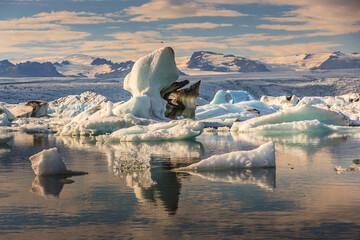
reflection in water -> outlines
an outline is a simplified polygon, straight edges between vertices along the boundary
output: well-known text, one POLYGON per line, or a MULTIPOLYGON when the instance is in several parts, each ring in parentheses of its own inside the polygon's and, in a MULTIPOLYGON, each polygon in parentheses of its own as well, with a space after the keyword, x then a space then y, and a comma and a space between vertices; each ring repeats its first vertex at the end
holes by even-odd
POLYGON ((127 186, 132 188, 138 201, 149 207, 149 206, 158 210, 163 210, 170 214, 175 214, 178 206, 181 184, 176 173, 171 171, 171 169, 180 166, 186 165, 199 160, 203 148, 201 143, 194 141, 186 141, 184 142, 174 142, 150 143, 124 143, 108 146, 108 162, 112 163, 115 175, 126 178, 127 186))
POLYGON ((195 141, 148 142, 143 142, 139 143, 133 142, 123 142, 115 144, 109 144, 100 142, 96 142, 89 138, 82 137, 78 138, 66 137, 58 137, 57 143, 79 149, 90 148, 104 152, 108 163, 109 169, 114 175, 126 180, 126 186, 132 188, 138 201, 148 207, 167 212, 169 214, 175 214, 178 206, 181 184, 176 172, 171 171, 172 168, 185 166, 200 160, 200 156, 204 151, 203 145, 199 142, 195 141))
POLYGON ((34 147, 34 135, 15 133, 14 140, 4 147, 0 145, 0 172, 0 239, 29 239, 36 235, 42 238, 71 239, 77 236, 88 239, 145 239, 189 239, 193 238, 222 239, 247 239, 296 238, 353 239, 360 234, 359 216, 356 210, 360 204, 359 173, 336 175, 333 169, 337 165, 347 167, 351 165, 353 159, 359 158, 360 133, 357 137, 336 135, 318 136, 300 135, 283 137, 275 136, 239 135, 240 141, 234 141, 230 134, 226 135, 217 134, 199 137, 197 142, 179 142, 106 145, 97 143, 90 138, 64 138, 43 135, 49 140, 42 143, 46 146, 34 147), (175 167, 192 163, 211 156, 237 150, 248 150, 270 140, 276 141, 277 168, 275 177, 275 169, 257 169, 233 171, 181 173, 170 171, 175 167), (61 149, 69 166, 76 168, 81 166, 91 174, 77 179, 77 183, 66 187, 54 177, 34 177, 28 157, 46 148, 55 146, 61 149), (151 167, 118 171, 115 166, 117 161, 130 162, 143 157, 151 167), (132 158, 132 151, 136 151, 137 156, 132 158), (29 192, 33 180, 33 186, 29 192))
POLYGON ((73 183, 73 181, 69 179, 66 178, 70 176, 64 176, 58 175, 60 176, 36 176, 34 180, 33 181, 30 191, 38 194, 41 196, 49 196, 58 197, 63 188, 63 185, 73 183))
POLYGON ((265 133, 267 134, 255 133, 241 133, 231 132, 233 138, 237 141, 242 141, 253 144, 259 145, 267 142, 272 141, 278 145, 283 145, 288 147, 300 149, 302 151, 307 154, 314 154, 324 148, 332 148, 337 146, 341 143, 346 141, 351 135, 347 134, 339 134, 335 133, 331 134, 316 134, 316 135, 309 133, 294 134, 290 134, 284 135, 265 133))
POLYGON ((259 169, 245 169, 231 170, 209 171, 201 171, 197 172, 189 171, 186 173, 214 182, 223 182, 235 184, 253 184, 258 186, 266 190, 273 191, 276 186, 276 168, 261 168, 259 169))
POLYGON ((136 180, 143 180, 141 181, 134 181, 135 179, 129 174, 127 177, 127 185, 132 188, 133 188, 135 195, 139 202, 143 203, 147 207, 151 207, 158 210, 163 210, 171 215, 175 214, 178 207, 179 198, 181 185, 180 181, 175 172, 173 172, 166 168, 160 167, 155 167, 143 172, 141 172, 142 176, 139 176, 136 180))

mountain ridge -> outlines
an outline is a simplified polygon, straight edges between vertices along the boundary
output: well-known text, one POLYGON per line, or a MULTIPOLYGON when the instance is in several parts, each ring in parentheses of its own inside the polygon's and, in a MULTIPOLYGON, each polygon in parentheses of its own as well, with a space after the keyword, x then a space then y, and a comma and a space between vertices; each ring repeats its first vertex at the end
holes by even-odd
MULTIPOLYGON (((208 74, 222 73, 243 72, 291 71, 313 71, 335 69, 339 69, 360 68, 360 53, 354 53, 348 54, 340 52, 324 53, 306 53, 294 56, 278 57, 263 57, 251 59, 230 54, 225 54, 208 51, 196 51, 189 57, 181 57, 182 61, 178 66, 180 75, 184 75, 197 73, 208 74)), ((75 54, 65 57, 59 57, 41 58, 40 62, 28 60, 24 61, 19 61, 15 64, 8 60, 4 60, 0 61, 0 77, 73 77, 96 78, 123 78, 130 72, 134 63, 133 61, 114 62, 104 58, 95 57, 83 54, 75 54), (49 58, 53 62, 47 61, 49 58)))

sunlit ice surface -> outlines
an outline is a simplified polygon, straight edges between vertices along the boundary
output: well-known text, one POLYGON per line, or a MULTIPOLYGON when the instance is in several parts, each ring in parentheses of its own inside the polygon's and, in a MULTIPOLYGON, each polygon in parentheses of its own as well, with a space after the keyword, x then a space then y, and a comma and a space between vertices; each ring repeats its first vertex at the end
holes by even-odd
POLYGON ((80 237, 86 239, 123 238, 151 238, 162 239, 207 238, 211 239, 230 238, 330 238, 353 239, 360 235, 359 217, 356 210, 360 204, 360 174, 349 172, 338 174, 333 170, 336 165, 347 167, 351 165, 353 160, 359 158, 360 135, 353 133, 332 133, 276 135, 269 133, 204 133, 192 141, 150 142, 137 143, 129 142, 111 144, 99 142, 90 137, 55 136, 50 134, 30 134, 15 132, 11 141, 0 144, 0 239, 26 239, 35 236, 57 239, 61 238, 72 239, 80 237), (186 173, 173 170, 213 156, 235 151, 252 150, 269 141, 275 142, 276 168, 262 169, 247 169, 192 172, 186 173), (89 175, 36 177, 30 166, 29 157, 41 151, 56 146, 67 168, 88 172, 89 175))

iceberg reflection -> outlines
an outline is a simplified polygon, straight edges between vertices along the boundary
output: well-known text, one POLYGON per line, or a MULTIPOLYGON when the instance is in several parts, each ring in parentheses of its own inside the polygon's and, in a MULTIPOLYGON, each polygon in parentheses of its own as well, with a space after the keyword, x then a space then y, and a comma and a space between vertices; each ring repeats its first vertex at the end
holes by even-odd
POLYGON ((59 197, 59 195, 63 188, 64 184, 70 184, 74 182, 74 181, 66 178, 70 176, 63 176, 60 175, 56 176, 36 176, 34 180, 33 181, 30 191, 36 193, 41 196, 48 197, 48 196, 53 197, 59 197))
POLYGON ((346 139, 354 135, 348 134, 340 134, 336 133, 328 134, 303 133, 297 134, 275 134, 247 133, 241 133, 231 132, 232 137, 236 141, 240 141, 245 142, 251 144, 262 144, 267 142, 272 141, 278 145, 284 145, 284 146, 297 148, 306 153, 307 154, 312 154, 317 152, 325 148, 330 148, 335 147, 342 143, 346 141, 346 139))
POLYGON ((256 185, 264 189, 269 191, 273 191, 276 187, 276 168, 260 168, 258 169, 245 169, 231 170, 209 171, 202 171, 196 172, 190 171, 186 173, 191 174, 189 175, 195 176, 214 182, 219 182, 235 184, 249 184, 256 185))
POLYGON ((171 171, 171 169, 189 165, 200 160, 200 155, 204 153, 204 147, 200 142, 192 140, 188 141, 154 142, 123 142, 112 144, 93 141, 93 139, 85 137, 76 138, 59 136, 56 143, 78 149, 91 149, 103 152, 106 158, 109 169, 114 175, 125 180, 126 186, 132 189, 138 201, 147 208, 153 209, 164 212, 170 215, 175 214, 178 207, 181 184, 178 173, 171 171))

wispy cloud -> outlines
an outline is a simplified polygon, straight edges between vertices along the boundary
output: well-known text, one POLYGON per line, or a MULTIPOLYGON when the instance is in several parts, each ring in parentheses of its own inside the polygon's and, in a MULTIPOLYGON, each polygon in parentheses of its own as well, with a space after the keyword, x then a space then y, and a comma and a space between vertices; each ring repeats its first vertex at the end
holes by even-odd
POLYGON ((216 16, 229 17, 233 17, 246 16, 248 15, 235 11, 216 7, 210 4, 203 4, 195 1, 187 0, 152 0, 140 6, 132 6, 123 10, 127 15, 131 17, 130 21, 148 22, 153 21, 158 21, 162 19, 173 19, 189 17, 216 16))
POLYGON ((242 47, 253 51, 257 53, 257 55, 262 56, 266 55, 275 56, 286 56, 300 54, 310 52, 328 52, 332 51, 332 48, 341 46, 341 44, 325 42, 311 42, 307 43, 304 43, 284 45, 279 45, 257 46, 248 46, 242 47))
POLYGON ((276 24, 260 24, 256 28, 274 30, 297 31, 309 31, 314 32, 313 36, 335 35, 351 33, 360 31, 360 0, 344 0, 340 1, 334 0, 294 0, 290 1, 286 0, 197 0, 204 3, 231 4, 248 4, 253 3, 274 5, 295 6, 296 9, 284 12, 282 17, 265 17, 261 19, 272 22, 276 22, 276 24))
POLYGON ((191 29, 196 28, 207 29, 211 29, 221 27, 229 27, 234 25, 232 24, 221 24, 206 22, 202 22, 204 23, 184 23, 174 24, 170 24, 166 29, 170 30, 181 29, 191 29))

